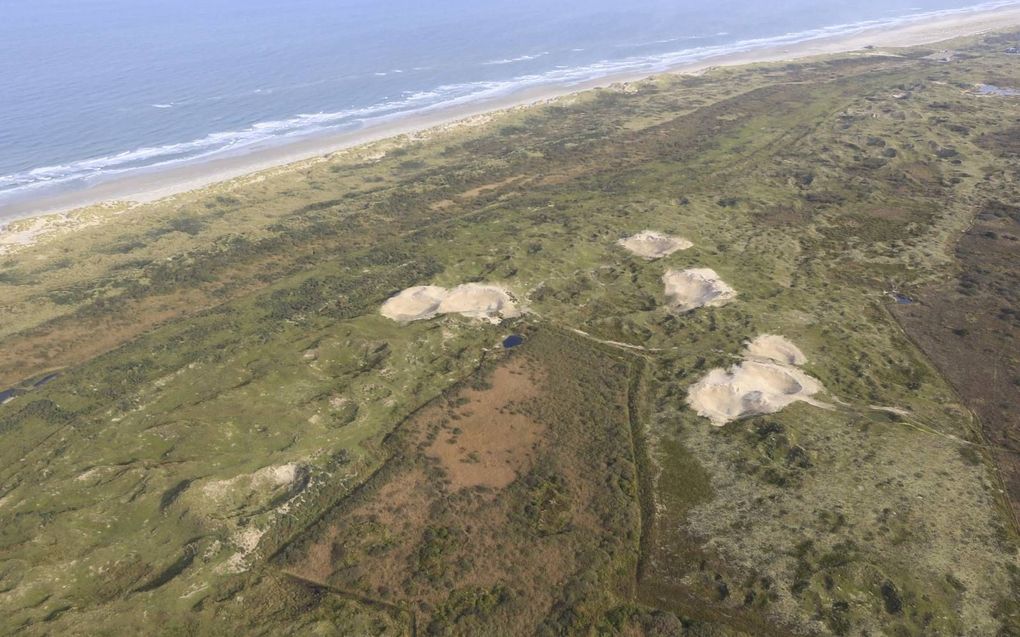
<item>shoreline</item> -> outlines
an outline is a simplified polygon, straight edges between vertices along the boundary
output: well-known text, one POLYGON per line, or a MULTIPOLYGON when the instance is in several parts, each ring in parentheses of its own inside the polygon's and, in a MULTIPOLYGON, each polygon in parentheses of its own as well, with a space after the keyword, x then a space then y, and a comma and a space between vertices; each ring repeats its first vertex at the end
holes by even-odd
POLYGON ((7 234, 18 221, 68 213, 100 205, 136 206, 203 189, 272 170, 297 170, 304 162, 327 157, 338 152, 405 135, 423 133, 437 128, 476 124, 471 120, 505 111, 538 105, 590 90, 628 83, 666 74, 694 75, 716 68, 789 61, 821 56, 859 52, 881 53, 881 49, 921 46, 1013 28, 1020 24, 1020 9, 1017 5, 950 15, 887 26, 869 27, 848 33, 811 39, 792 44, 766 45, 748 50, 712 55, 659 70, 613 74, 570 85, 532 87, 502 97, 373 121, 356 130, 321 135, 254 150, 243 154, 165 168, 156 168, 150 172, 112 179, 87 189, 26 199, 0 208, 0 234, 7 234))

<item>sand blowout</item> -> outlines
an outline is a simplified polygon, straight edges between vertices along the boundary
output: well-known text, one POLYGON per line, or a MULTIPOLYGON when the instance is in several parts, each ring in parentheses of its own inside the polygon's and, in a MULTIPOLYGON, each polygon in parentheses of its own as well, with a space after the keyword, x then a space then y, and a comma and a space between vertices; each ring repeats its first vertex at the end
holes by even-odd
POLYGON ((801 401, 820 407, 828 407, 823 403, 813 400, 812 396, 824 389, 820 382, 796 367, 806 362, 806 358, 797 347, 781 336, 763 335, 748 344, 745 353, 745 360, 727 370, 721 368, 713 369, 701 380, 689 389, 687 402, 699 415, 710 419, 715 426, 722 426, 731 421, 753 416, 778 412, 794 402, 801 401))
POLYGON ((468 283, 449 289, 437 286, 421 286, 409 288, 386 301, 380 309, 382 315, 394 321, 405 322, 430 319, 441 314, 457 314, 470 318, 487 320, 497 325, 503 319, 519 316, 520 312, 510 294, 501 287, 486 284, 468 283))
POLYGON ((711 269, 690 269, 682 271, 668 270, 663 276, 665 291, 671 309, 678 312, 688 312, 701 307, 712 306, 723 306, 737 297, 736 291, 720 279, 717 273, 711 269))
POLYGON ((652 260, 665 257, 677 251, 691 248, 694 244, 686 239, 680 237, 672 236, 649 230, 647 230, 630 237, 621 239, 616 243, 637 256, 652 260))
POLYGON ((747 344, 745 357, 755 359, 768 360, 788 365, 800 366, 807 362, 806 357, 798 347, 782 336, 765 334, 760 336, 753 341, 747 344))

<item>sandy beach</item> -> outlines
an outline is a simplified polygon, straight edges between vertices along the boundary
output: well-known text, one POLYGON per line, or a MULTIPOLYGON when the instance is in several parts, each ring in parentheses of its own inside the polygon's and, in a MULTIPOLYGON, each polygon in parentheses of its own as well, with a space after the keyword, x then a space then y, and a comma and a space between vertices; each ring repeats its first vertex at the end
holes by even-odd
MULTIPOLYGON (((646 73, 606 76, 585 83, 559 87, 551 86, 522 91, 496 99, 481 100, 468 104, 371 122, 355 131, 319 136, 198 163, 175 166, 100 183, 89 189, 16 202, 0 209, 0 224, 48 214, 61 213, 109 202, 146 203, 270 169, 278 170, 282 167, 384 139, 454 125, 470 125, 483 114, 549 102, 577 92, 640 80, 659 73, 646 73)), ((866 28, 853 33, 814 39, 786 46, 766 46, 740 52, 717 55, 663 69, 662 73, 695 74, 719 67, 774 62, 859 51, 879 54, 883 48, 920 46, 996 31, 1003 31, 1020 25, 1019 5, 900 24, 894 27, 866 28)), ((7 227, 2 234, 25 230, 7 227)))

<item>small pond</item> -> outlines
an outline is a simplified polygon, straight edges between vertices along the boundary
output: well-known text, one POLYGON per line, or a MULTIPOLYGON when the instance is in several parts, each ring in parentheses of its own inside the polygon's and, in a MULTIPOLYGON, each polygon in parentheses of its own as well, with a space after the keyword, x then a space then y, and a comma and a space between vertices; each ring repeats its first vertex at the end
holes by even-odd
POLYGON ((1003 87, 987 84, 979 84, 976 89, 978 94, 982 95, 1001 96, 1013 97, 1020 96, 1020 89, 1007 87, 1003 87))
POLYGON ((8 400, 22 394, 44 387, 60 376, 60 373, 50 373, 35 381, 27 381, 20 386, 0 391, 0 404, 4 403, 8 400))
POLYGON ((504 339, 502 344, 505 349, 510 349, 519 346, 524 343, 524 338, 519 335, 511 335, 504 339))
POLYGON ((40 388, 48 384, 54 380, 59 377, 59 373, 52 373, 47 375, 33 384, 33 388, 40 388))

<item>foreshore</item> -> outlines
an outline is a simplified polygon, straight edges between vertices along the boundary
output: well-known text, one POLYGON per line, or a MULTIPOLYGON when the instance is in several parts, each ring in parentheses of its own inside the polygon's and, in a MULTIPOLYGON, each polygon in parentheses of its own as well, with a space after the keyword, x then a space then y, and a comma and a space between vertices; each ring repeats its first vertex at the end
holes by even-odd
POLYGON ((548 86, 522 91, 496 99, 485 100, 368 123, 358 130, 324 135, 251 151, 241 155, 170 167, 103 182, 88 189, 24 200, 0 208, 0 224, 33 217, 66 212, 107 202, 146 203, 271 169, 278 170, 283 167, 376 141, 458 123, 470 125, 472 118, 489 113, 547 102, 582 91, 640 80, 659 73, 694 74, 718 67, 775 62, 858 51, 927 45, 957 38, 1010 29, 1020 25, 1020 3, 1014 6, 944 16, 887 27, 872 28, 780 46, 765 46, 740 52, 709 56, 657 71, 607 76, 571 86, 548 86))

